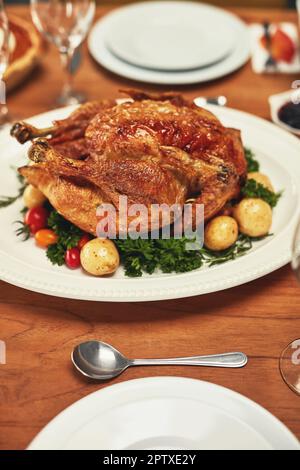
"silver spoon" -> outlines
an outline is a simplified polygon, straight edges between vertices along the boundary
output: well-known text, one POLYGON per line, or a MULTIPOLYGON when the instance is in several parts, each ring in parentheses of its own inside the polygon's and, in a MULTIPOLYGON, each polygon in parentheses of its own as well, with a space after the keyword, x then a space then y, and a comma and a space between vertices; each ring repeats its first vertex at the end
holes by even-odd
POLYGON ((221 96, 211 97, 196 97, 194 100, 194 104, 199 107, 202 107, 206 105, 207 104, 212 104, 220 106, 226 106, 227 102, 227 98, 225 96, 219 95, 221 96))
POLYGON ((103 342, 94 340, 82 343, 75 347, 71 356, 72 361, 77 370, 87 377, 99 380, 107 380, 117 376, 130 366, 155 365, 189 365, 219 367, 236 368, 245 366, 247 362, 247 356, 243 353, 237 352, 214 355, 163 359, 128 359, 112 346, 103 342))

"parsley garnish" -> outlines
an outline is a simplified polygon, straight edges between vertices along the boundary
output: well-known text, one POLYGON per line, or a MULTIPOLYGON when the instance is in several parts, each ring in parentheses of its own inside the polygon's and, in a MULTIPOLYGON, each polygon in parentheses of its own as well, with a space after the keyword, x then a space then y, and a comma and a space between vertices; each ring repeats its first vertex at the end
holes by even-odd
POLYGON ((219 252, 215 252, 211 250, 206 249, 205 247, 201 250, 203 258, 208 266, 212 266, 216 265, 221 264, 228 261, 233 260, 242 256, 253 247, 253 242, 262 241, 267 236, 252 238, 243 234, 239 234, 238 241, 237 239, 236 243, 227 249, 219 252))
POLYGON ((249 179, 244 186, 241 191, 242 195, 249 198, 258 198, 262 199, 266 202, 273 208, 275 207, 283 192, 274 193, 276 192, 271 191, 264 186, 253 179, 249 179))
POLYGON ((245 153, 245 157, 247 162, 247 171, 248 173, 252 172, 256 172, 259 171, 260 167, 259 163, 255 158, 254 154, 252 150, 248 148, 246 148, 244 149, 245 153))
POLYGON ((46 253, 52 264, 56 264, 60 266, 64 264, 66 250, 75 247, 78 243, 83 233, 79 228, 67 220, 63 217, 56 211, 52 210, 49 216, 48 221, 48 227, 52 229, 58 236, 58 240, 57 243, 49 246, 46 253))
POLYGON ((117 246, 124 266, 126 275, 132 277, 139 277, 144 272, 151 274, 158 268, 165 273, 178 272, 187 272, 199 268, 202 264, 202 258, 199 251, 187 251, 185 248, 187 238, 177 239, 172 238, 167 240, 161 239, 156 240, 148 239, 140 239, 134 240, 129 238, 125 240, 114 240, 117 246))
POLYGON ((125 269, 125 274, 130 277, 140 277, 144 272, 151 274, 158 269, 165 273, 169 273, 174 272, 178 273, 191 271, 199 268, 203 265, 212 266, 232 260, 242 256, 252 248, 254 241, 262 240, 265 237, 253 239, 247 236, 240 234, 236 243, 231 247, 226 250, 219 252, 212 251, 204 247, 198 250, 188 251, 185 245, 188 240, 184 238, 178 240, 173 238, 168 240, 158 239, 160 240, 147 240, 139 239, 135 240, 129 239, 115 241, 120 253, 121 259, 125 269))
POLYGON ((59 243, 51 245, 47 248, 46 254, 52 264, 61 266, 64 264, 65 260, 65 248, 59 243))

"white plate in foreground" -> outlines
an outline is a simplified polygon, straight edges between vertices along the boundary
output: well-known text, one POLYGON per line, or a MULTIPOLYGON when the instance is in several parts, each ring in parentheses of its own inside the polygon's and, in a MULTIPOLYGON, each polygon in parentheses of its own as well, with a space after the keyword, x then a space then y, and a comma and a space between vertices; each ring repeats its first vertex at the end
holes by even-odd
POLYGON ((300 450, 300 445, 296 438, 280 421, 259 405, 243 396, 228 389, 203 381, 185 378, 171 377, 157 377, 132 380, 107 387, 80 400, 62 412, 43 429, 29 446, 29 450, 131 450, 178 449, 203 450, 213 449, 224 450, 300 450))
MULTIPOLYGON (((220 78, 233 72, 241 67, 250 58, 250 38, 248 29, 244 22, 234 15, 224 11, 223 14, 226 18, 226 24, 230 24, 230 28, 233 36, 238 38, 233 48, 228 55, 221 60, 206 67, 198 68, 191 70, 169 71, 155 70, 147 68, 138 67, 120 59, 110 51, 106 44, 110 28, 110 15, 105 16, 95 23, 89 36, 88 41, 89 50, 93 58, 101 65, 110 71, 124 77, 141 82, 173 85, 178 84, 185 84, 200 83, 220 78)), ((203 5, 195 5, 199 8, 203 8, 203 5)), ((221 10, 217 9, 218 13, 221 10)), ((169 9, 172 3, 170 3, 169 9)))
POLYGON ((107 25, 106 44, 109 49, 121 59, 138 66, 159 70, 174 71, 193 69, 206 66, 222 59, 229 54, 238 38, 234 35, 233 21, 232 16, 222 9, 192 2, 143 2, 114 10, 105 20, 107 25))
MULTIPOLYGON (((1 279, 18 286, 42 293, 64 297, 98 301, 145 301, 187 297, 227 289, 261 277, 281 267, 290 261, 292 240, 299 214, 300 195, 299 191, 300 173, 300 140, 274 125, 254 116, 228 108, 211 106, 208 108, 219 117, 224 125, 241 129, 245 145, 253 149, 261 164, 261 171, 269 175, 276 190, 285 190, 283 195, 274 211, 272 231, 273 236, 255 244, 254 248, 243 257, 212 268, 205 268, 182 274, 168 274, 156 273, 151 276, 131 279, 125 277, 121 267, 113 277, 99 278, 90 276, 79 270, 72 271, 64 266, 60 267, 51 265, 43 250, 36 247, 33 239, 23 242, 16 238, 14 221, 19 220, 22 200, 0 211, 0 273, 1 279)), ((26 162, 26 147, 20 145, 3 130, 0 134, 0 145, 2 150, 0 181, 1 195, 15 195, 18 188, 16 176, 10 166, 20 166, 26 162)), ((53 119, 60 119, 70 113, 70 108, 63 108, 33 118, 29 121, 40 127, 48 126, 53 119)))

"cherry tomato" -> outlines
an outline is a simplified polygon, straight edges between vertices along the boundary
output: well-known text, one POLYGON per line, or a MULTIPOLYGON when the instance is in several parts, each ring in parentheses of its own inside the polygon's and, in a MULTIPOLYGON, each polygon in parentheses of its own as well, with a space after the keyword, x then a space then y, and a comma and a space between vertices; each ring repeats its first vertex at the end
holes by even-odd
POLYGON ((26 212, 25 219, 25 224, 28 225, 30 230, 31 234, 34 234, 41 229, 45 228, 47 226, 48 212, 43 206, 39 206, 41 207, 35 207, 30 209, 26 212))
POLYGON ((47 248, 50 245, 57 243, 58 237, 54 231, 50 229, 40 229, 35 233, 35 237, 36 243, 41 247, 47 248))
POLYGON ((80 250, 76 247, 69 249, 66 251, 65 258, 65 262, 68 268, 69 267, 71 269, 75 269, 79 267, 81 265, 80 260, 80 250))
POLYGON ((85 233, 87 234, 83 234, 79 241, 77 245, 78 249, 81 250, 85 244, 89 242, 90 241, 90 237, 89 234, 85 233))

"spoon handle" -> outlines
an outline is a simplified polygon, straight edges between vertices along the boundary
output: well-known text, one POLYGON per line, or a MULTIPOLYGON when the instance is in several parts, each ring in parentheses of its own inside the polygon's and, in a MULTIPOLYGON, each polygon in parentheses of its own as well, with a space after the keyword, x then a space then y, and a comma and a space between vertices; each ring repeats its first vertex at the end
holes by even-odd
POLYGON ((216 367, 235 368, 242 367, 246 365, 248 360, 247 356, 243 353, 239 352, 230 352, 232 353, 227 353, 215 355, 200 356, 188 357, 177 358, 159 359, 135 359, 130 361, 130 366, 160 365, 184 365, 205 366, 216 367))

